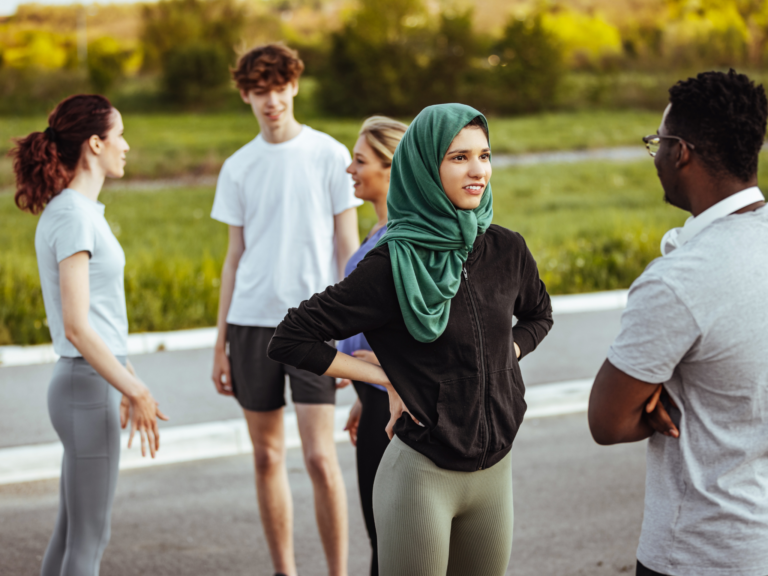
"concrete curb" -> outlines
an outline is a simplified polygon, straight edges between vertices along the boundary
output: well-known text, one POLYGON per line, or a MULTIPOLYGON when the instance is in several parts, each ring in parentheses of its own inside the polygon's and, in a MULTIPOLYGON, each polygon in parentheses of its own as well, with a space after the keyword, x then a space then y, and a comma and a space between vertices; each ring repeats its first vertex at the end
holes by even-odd
MULTIPOLYGON (((128 355, 133 355, 153 353, 164 351, 185 350, 212 348, 217 336, 217 328, 202 328, 167 332, 154 332, 130 334, 128 338, 128 355)), ((565 314, 617 310, 624 309, 627 301, 627 290, 617 290, 584 294, 553 296, 552 301, 554 314, 565 314)), ((19 366, 52 363, 58 359, 51 345, 36 345, 34 346, 0 346, 0 367, 19 366)))
MULTIPOLYGON (((127 434, 122 433, 120 470, 252 453, 252 448, 245 421, 241 419, 231 420, 165 428, 161 431, 161 448, 155 459, 141 457, 140 446, 135 437, 133 449, 127 449, 127 434)), ((59 478, 63 448, 59 442, 0 449, 0 485, 55 478, 59 478)), ((582 412, 586 411, 592 380, 576 380, 572 381, 530 387, 525 394, 528 407, 526 419, 555 416, 582 412)), ((295 412, 285 412, 286 443, 288 448, 296 448, 301 446, 295 412)), ((346 423, 351 406, 337 406, 335 412, 335 442, 348 441, 348 435, 343 429, 346 423)))

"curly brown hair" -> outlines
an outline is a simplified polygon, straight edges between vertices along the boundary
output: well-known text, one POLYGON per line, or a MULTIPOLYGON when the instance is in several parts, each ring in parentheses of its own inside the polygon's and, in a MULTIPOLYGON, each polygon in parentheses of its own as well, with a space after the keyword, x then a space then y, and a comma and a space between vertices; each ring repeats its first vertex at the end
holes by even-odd
POLYGON ((48 118, 48 127, 42 132, 33 132, 26 137, 13 140, 16 145, 8 154, 14 158, 14 169, 16 180, 15 202, 20 209, 36 214, 42 211, 48 202, 70 183, 81 154, 82 144, 94 134, 104 139, 112 125, 112 104, 105 96, 80 94, 69 97, 58 104, 48 118))
POLYGON ((281 87, 298 80, 304 69, 304 64, 298 56, 298 52, 281 43, 273 43, 254 48, 239 58, 237 66, 231 70, 232 76, 238 88, 245 92, 256 89, 261 90, 281 87))

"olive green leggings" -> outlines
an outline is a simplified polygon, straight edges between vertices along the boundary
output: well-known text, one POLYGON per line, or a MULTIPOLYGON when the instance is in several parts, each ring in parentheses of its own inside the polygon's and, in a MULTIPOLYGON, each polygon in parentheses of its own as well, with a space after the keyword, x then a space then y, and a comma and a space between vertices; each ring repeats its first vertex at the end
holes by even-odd
POLYGON ((462 472, 443 469, 395 437, 387 449, 378 469, 374 484, 373 503, 378 545, 380 576, 504 576, 510 558, 513 532, 513 507, 511 454, 489 469, 473 472, 462 472))

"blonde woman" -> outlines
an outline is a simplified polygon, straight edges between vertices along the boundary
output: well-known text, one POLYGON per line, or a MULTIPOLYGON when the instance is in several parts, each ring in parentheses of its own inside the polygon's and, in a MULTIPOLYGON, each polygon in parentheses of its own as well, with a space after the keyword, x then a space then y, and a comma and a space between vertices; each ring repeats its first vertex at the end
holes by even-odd
MULTIPOLYGON (((353 159, 347 170, 354 182, 356 198, 373 203, 377 218, 377 222, 368 234, 359 249, 349 260, 345 269, 345 276, 349 275, 370 250, 376 245, 387 229, 387 199, 392 159, 396 148, 407 128, 406 124, 381 116, 374 116, 365 120, 353 150, 353 159)), ((356 446, 358 481, 362 509, 372 549, 371 576, 378 576, 378 562, 376 532, 374 521, 372 498, 374 480, 379 463, 389 443, 385 428, 390 417, 388 397, 385 387, 355 380, 354 386, 359 397, 351 411, 347 426, 352 443, 356 446)), ((375 364, 379 364, 363 333, 339 342, 338 349, 345 353, 375 364)), ((343 380, 341 386, 349 385, 350 380, 343 380)))

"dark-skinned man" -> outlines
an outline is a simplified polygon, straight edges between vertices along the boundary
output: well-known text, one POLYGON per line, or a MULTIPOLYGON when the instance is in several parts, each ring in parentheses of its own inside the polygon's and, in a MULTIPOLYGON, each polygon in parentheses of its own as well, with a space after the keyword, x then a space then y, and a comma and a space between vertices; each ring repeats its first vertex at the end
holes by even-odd
POLYGON ((768 576, 768 355, 765 350, 768 322, 768 210, 757 184, 758 157, 764 140, 768 110, 764 89, 732 70, 728 73, 708 72, 674 85, 657 134, 644 138, 651 154, 668 203, 692 214, 684 226, 666 233, 662 242, 662 257, 653 261, 631 287, 620 332, 596 378, 589 403, 589 425, 595 441, 605 445, 649 439, 644 517, 637 555, 637 576, 768 576))

